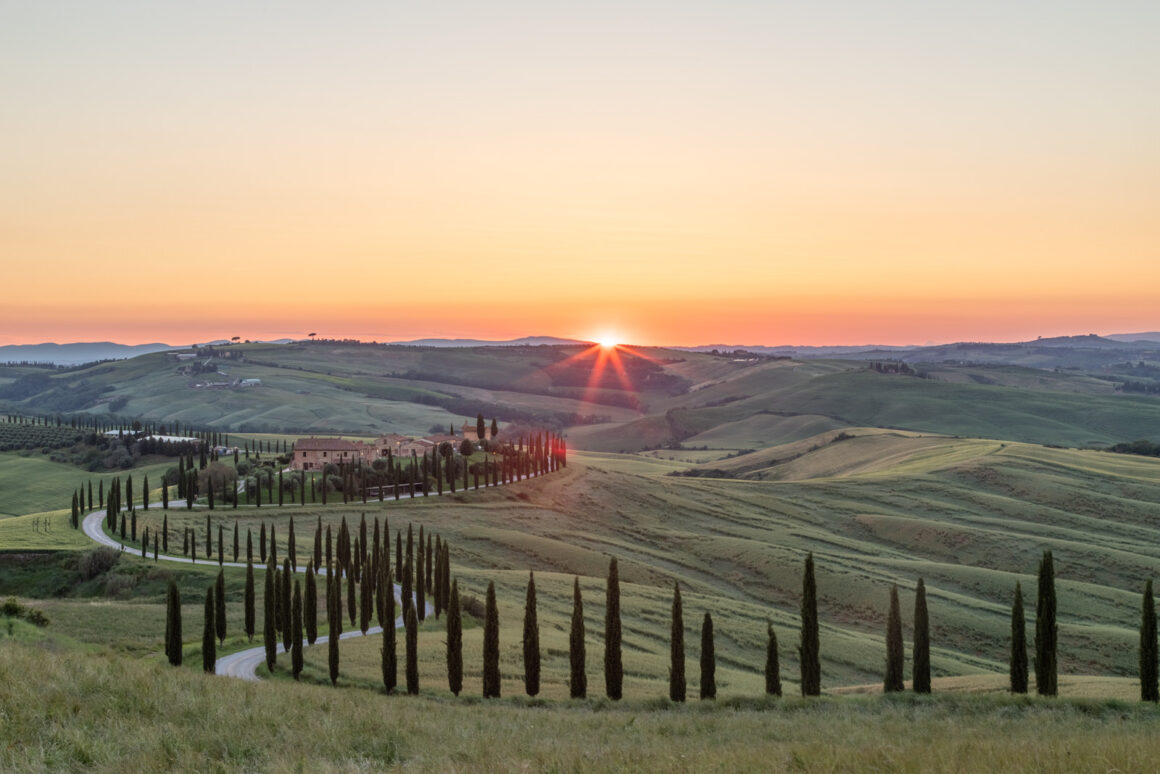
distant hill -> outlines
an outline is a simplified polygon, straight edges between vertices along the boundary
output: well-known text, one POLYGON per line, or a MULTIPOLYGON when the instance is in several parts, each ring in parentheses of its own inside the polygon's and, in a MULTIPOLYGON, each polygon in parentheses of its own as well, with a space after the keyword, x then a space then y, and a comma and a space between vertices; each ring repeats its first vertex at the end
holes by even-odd
POLYGON ((172 345, 161 343, 153 343, 137 345, 126 345, 109 342, 79 342, 62 344, 54 343, 44 343, 32 345, 10 345, 0 346, 0 362, 17 362, 26 361, 42 363, 53 363, 61 365, 73 365, 100 360, 129 358, 144 354, 180 348, 172 345))
POLYGON ((1132 342, 1143 341, 1160 343, 1160 332, 1147 332, 1145 333, 1119 334, 1107 335, 1105 338, 1120 342, 1132 342))
POLYGON ((509 340, 448 339, 442 338, 432 338, 403 341, 389 342, 390 344, 399 345, 430 347, 450 347, 461 348, 500 346, 547 346, 570 345, 580 343, 586 343, 578 340, 547 336, 530 336, 509 340))

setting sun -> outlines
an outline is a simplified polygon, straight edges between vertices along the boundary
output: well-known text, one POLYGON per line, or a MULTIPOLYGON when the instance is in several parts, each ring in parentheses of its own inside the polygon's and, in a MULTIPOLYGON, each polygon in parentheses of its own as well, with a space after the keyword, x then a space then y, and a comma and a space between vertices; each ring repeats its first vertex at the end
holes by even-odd
POLYGON ((606 332, 599 335, 594 338, 594 342, 606 349, 611 349, 617 347, 620 343, 618 338, 615 334, 606 332))

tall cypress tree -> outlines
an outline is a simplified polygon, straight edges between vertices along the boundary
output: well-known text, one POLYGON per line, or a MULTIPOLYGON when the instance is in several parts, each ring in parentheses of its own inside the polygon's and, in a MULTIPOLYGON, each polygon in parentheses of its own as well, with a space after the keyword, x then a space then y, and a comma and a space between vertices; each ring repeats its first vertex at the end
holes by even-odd
POLYGON ((501 694, 501 686, 499 666, 499 628, 498 613, 494 582, 489 582, 486 598, 483 651, 483 698, 499 698, 501 694))
POLYGON ((915 630, 913 648, 912 681, 912 687, 915 693, 931 693, 930 644, 929 621, 924 581, 921 577, 917 582, 915 602, 914 623, 915 630))
POLYGON ((365 635, 370 626, 372 611, 372 604, 373 600, 372 591, 374 582, 369 572, 364 570, 363 578, 360 584, 359 597, 359 627, 361 632, 365 635))
POLYGON ((218 549, 219 567, 224 565, 224 556, 225 550, 223 525, 219 522, 218 531, 218 549))
POLYGON ((534 574, 529 573, 529 583, 527 588, 524 620, 523 641, 524 681, 527 695, 534 697, 540 692, 540 651, 537 615, 537 604, 534 574))
POLYGON ((686 698, 686 687, 683 609, 679 586, 679 582, 675 581, 672 606, 670 649, 670 667, 669 682, 670 700, 677 702, 684 702, 686 698))
POLYGON ((328 655, 329 675, 333 686, 337 685, 337 679, 339 675, 339 642, 342 629, 341 590, 341 582, 335 582, 330 585, 330 599, 328 603, 329 632, 328 637, 328 655))
POLYGON ((890 595, 889 610, 887 622, 886 643, 886 668, 884 680, 884 692, 895 692, 904 690, 904 648, 897 584, 892 584, 890 595))
POLYGON ((1157 619, 1155 609, 1152 579, 1147 579, 1143 595, 1141 617, 1139 655, 1139 672, 1141 688, 1141 701, 1160 702, 1160 664, 1158 658, 1157 619))
POLYGON ((233 562, 237 563, 239 558, 240 549, 239 540, 239 526, 236 519, 233 532, 233 562))
POLYGON ((397 671, 396 612, 393 589, 389 581, 389 569, 383 566, 382 571, 387 590, 383 602, 384 615, 383 630, 384 639, 382 664, 384 687, 388 693, 393 692, 397 685, 397 671))
POLYGON ((205 603, 205 615, 202 646, 203 660, 203 671, 211 674, 215 673, 216 662, 215 618, 214 589, 211 585, 207 589, 205 603))
POLYGON ((215 585, 215 629, 217 637, 220 643, 224 645, 227 623, 226 619, 224 571, 219 571, 215 585))
POLYGON ((417 631, 418 623, 414 608, 410 608, 406 611, 405 624, 405 676, 408 695, 417 695, 419 691, 419 675, 417 661, 417 631))
POLYGON ((584 623, 582 599, 578 576, 574 581, 573 608, 570 633, 570 698, 585 698, 587 685, 586 666, 585 627, 584 623))
POLYGON ((610 699, 619 700, 622 696, 623 669, 622 664, 620 601, 618 569, 617 561, 614 556, 610 562, 606 591, 605 628, 605 644, 604 665, 606 693, 610 699))
POLYGON ((451 588, 451 595, 446 617, 447 633, 447 660, 449 689, 457 697, 462 689, 463 664, 462 659, 462 630, 461 613, 457 580, 453 580, 451 588))
POLYGON ((767 643, 764 673, 765 679, 765 691, 767 695, 782 697, 782 687, 780 679, 780 670, 777 637, 771 622, 767 622, 767 643))
POLYGON ((298 680, 303 667, 303 611, 301 585, 295 577, 291 611, 292 646, 291 651, 292 673, 295 680, 298 680))
POLYGON ((706 612, 703 620, 701 642, 700 667, 701 667, 700 694, 700 699, 715 699, 716 695, 715 664, 715 651, 713 625, 710 612, 706 612))
POLYGON ((288 529, 289 531, 288 538, 287 551, 291 566, 295 572, 297 572, 296 553, 296 544, 294 524, 294 520, 292 516, 289 521, 288 529))
POLYGON ((244 630, 250 642, 252 642, 255 631, 256 618, 255 611, 255 584, 252 560, 247 560, 247 565, 245 589, 244 594, 244 630))
POLYGON ((1056 696, 1058 692, 1057 675, 1057 644, 1056 599, 1054 580, 1053 558, 1051 551, 1045 551, 1039 567, 1038 590, 1038 599, 1036 613, 1035 669, 1037 693, 1042 696, 1056 696))
POLYGON ((1010 680, 1010 692, 1017 694, 1026 694, 1028 690, 1028 661, 1024 607, 1021 585, 1017 580, 1011 618, 1011 655, 1009 672, 1010 680))
POLYGON ((317 638, 317 585, 313 563, 308 563, 306 574, 306 584, 304 604, 304 623, 306 639, 309 644, 313 645, 317 638))
POLYGON ((807 555, 803 577, 803 593, 801 605, 801 641, 799 647, 799 655, 801 666, 801 692, 803 696, 820 696, 820 673, 819 628, 817 608, 817 593, 812 552, 807 555))
POLYGON ((347 609, 351 625, 354 626, 357 621, 357 598, 355 588, 354 572, 348 568, 346 571, 347 587, 347 609))
POLYGON ((266 663, 269 671, 273 671, 276 664, 276 654, 277 638, 275 616, 276 600, 277 596, 275 582, 276 569, 272 561, 267 566, 265 575, 264 608, 263 612, 264 620, 264 640, 266 663))
POLYGON ((415 587, 417 616, 419 620, 425 620, 426 596, 426 575, 424 567, 425 561, 425 547, 424 528, 421 526, 419 531, 415 572, 415 587))
POLYGON ((170 664, 174 666, 180 666, 182 662, 182 630, 180 594, 174 581, 170 579, 167 590, 166 643, 166 655, 170 664))
POLYGON ((314 566, 316 571, 322 566, 322 527, 321 518, 319 515, 314 540, 313 557, 314 566))
POLYGON ((288 557, 283 562, 283 567, 280 577, 279 591, 281 595, 282 630, 284 651, 290 651, 292 644, 292 581, 293 575, 288 557))
POLYGON ((262 563, 267 563, 267 549, 266 528, 264 522, 261 522, 260 526, 259 545, 259 557, 262 563))
POLYGON ((162 551, 167 554, 169 553, 168 540, 168 518, 166 513, 163 516, 162 537, 161 535, 162 543, 162 551))

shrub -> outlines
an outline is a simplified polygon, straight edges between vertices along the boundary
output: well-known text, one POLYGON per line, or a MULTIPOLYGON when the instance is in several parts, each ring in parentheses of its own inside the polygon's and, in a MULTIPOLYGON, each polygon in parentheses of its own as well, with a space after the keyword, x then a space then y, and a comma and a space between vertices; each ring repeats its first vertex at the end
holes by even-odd
POLYGON ((78 559, 77 569, 83 580, 91 580, 113 568, 119 559, 119 552, 111 547, 101 546, 88 551, 78 559))

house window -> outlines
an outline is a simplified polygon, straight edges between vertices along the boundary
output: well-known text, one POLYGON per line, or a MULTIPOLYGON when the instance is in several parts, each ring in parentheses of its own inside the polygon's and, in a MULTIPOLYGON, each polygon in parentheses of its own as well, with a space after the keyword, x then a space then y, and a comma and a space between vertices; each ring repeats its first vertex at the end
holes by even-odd
POLYGON ((327 452, 323 451, 325 452, 322 452, 322 456, 325 457, 327 456, 327 452))

